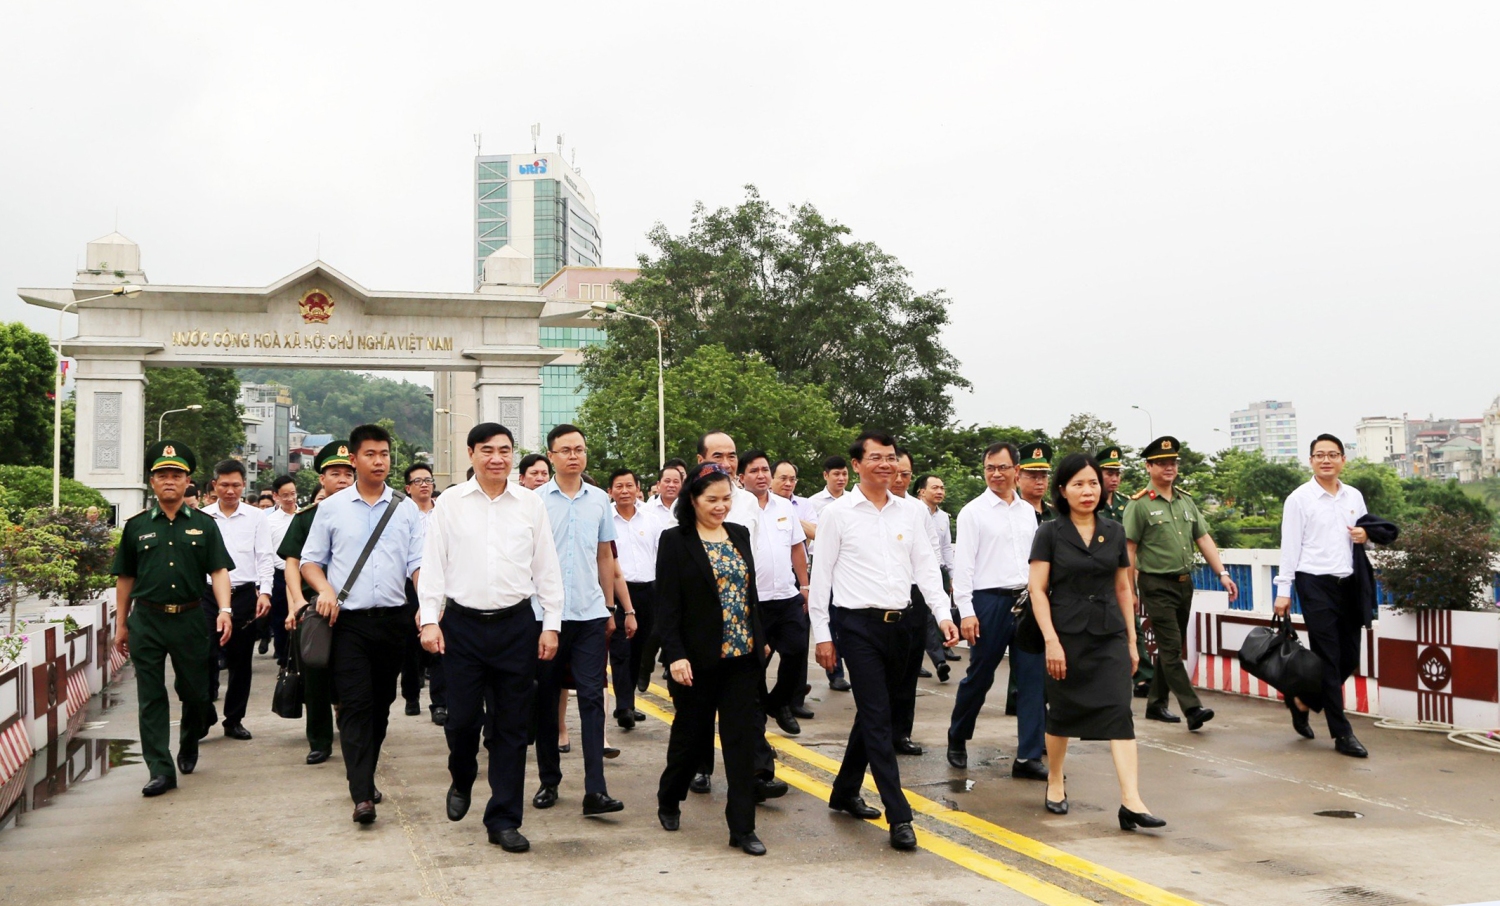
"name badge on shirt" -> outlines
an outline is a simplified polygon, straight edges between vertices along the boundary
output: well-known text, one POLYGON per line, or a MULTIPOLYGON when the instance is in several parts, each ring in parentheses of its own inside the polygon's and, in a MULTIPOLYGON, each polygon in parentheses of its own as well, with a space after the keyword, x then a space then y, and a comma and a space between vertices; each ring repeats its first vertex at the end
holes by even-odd
POLYGON ((202 535, 204 531, 197 529, 188 529, 184 531, 186 535, 202 535))

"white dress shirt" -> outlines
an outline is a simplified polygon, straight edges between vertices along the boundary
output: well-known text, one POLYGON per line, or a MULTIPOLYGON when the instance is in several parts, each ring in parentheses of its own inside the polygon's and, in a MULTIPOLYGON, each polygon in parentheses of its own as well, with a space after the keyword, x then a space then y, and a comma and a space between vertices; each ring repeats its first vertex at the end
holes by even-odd
POLYGON ((754 545, 756 590, 760 601, 784 600, 796 597, 799 593, 798 582, 793 568, 792 557, 793 546, 806 542, 806 536, 792 503, 777 495, 768 493, 765 507, 760 509, 758 544, 754 545))
POLYGON ((660 495, 653 497, 639 508, 655 522, 657 534, 677 524, 675 509, 664 504, 660 495))
POLYGON ((922 512, 887 493, 885 506, 878 508, 860 491, 851 491, 820 512, 817 559, 813 563, 809 608, 814 642, 830 642, 829 609, 830 596, 838 607, 850 609, 872 608, 902 610, 911 603, 911 587, 916 584, 937 622, 951 620, 947 595, 943 588, 937 560, 930 541, 930 523, 922 512))
POLYGON ((830 504, 838 500, 841 500, 851 492, 848 488, 840 496, 836 498, 830 493, 826 486, 807 499, 816 514, 821 515, 822 511, 830 504))
POLYGON ((972 599, 975 589, 1008 588, 1027 585, 1029 578, 1029 558, 1037 526, 1035 509, 1015 491, 1011 502, 1007 503, 990 489, 964 506, 958 517, 958 536, 951 575, 955 604, 962 618, 975 616, 972 599))
POLYGON ((223 513, 218 502, 203 508, 202 512, 216 520, 225 545, 236 565, 229 574, 231 588, 246 584, 255 584, 259 594, 271 594, 273 585, 276 547, 273 543, 269 524, 263 511, 242 501, 231 516, 223 513))
POLYGON ((447 598, 474 610, 497 610, 531 604, 541 618, 543 631, 561 629, 564 600, 562 575, 549 516, 541 498, 512 479, 495 499, 489 498, 473 478, 440 495, 427 523, 418 596, 421 626, 436 623, 447 598))
POLYGON ((938 553, 940 564, 951 573, 954 567, 954 551, 952 535, 952 520, 947 512, 940 508, 935 511, 929 510, 929 518, 932 523, 939 544, 938 553))
MULTIPOLYGON (((273 552, 278 549, 295 515, 295 510, 291 513, 287 513, 279 506, 275 506, 265 511, 265 518, 270 528, 272 547, 273 552)), ((275 570, 285 570, 285 560, 277 557, 274 564, 275 570)))
POLYGON ((628 521, 623 517, 616 506, 613 511, 618 557, 623 575, 628 583, 652 583, 655 578, 657 549, 661 532, 659 516, 653 516, 639 504, 628 521))
POLYGON ((1336 494, 1327 493, 1314 479, 1302 485, 1287 498, 1283 508, 1280 565, 1275 582, 1280 596, 1290 596, 1296 572, 1345 578, 1353 573, 1353 544, 1349 531, 1360 517, 1368 513, 1360 490, 1341 482, 1336 494))

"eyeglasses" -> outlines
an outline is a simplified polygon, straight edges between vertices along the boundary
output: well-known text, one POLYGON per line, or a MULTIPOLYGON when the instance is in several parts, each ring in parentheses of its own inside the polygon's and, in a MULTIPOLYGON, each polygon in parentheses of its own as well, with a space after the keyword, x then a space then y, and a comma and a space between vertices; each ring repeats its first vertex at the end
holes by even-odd
POLYGON ((986 474, 1004 474, 1015 470, 1015 466, 1011 464, 999 464, 995 465, 987 464, 983 467, 986 474))
POLYGON ((583 457, 586 453, 586 447, 581 447, 560 448, 551 450, 550 452, 561 457, 583 457))
POLYGON ((1339 452, 1319 452, 1311 454, 1312 461, 1335 461, 1343 458, 1343 454, 1339 452))
POLYGON ((410 481, 409 484, 416 485, 435 485, 435 480, 431 478, 415 478, 410 481))
POLYGON ((868 463, 877 464, 881 463, 898 464, 900 460, 900 456, 893 454, 889 455, 872 454, 863 456, 862 461, 868 463))

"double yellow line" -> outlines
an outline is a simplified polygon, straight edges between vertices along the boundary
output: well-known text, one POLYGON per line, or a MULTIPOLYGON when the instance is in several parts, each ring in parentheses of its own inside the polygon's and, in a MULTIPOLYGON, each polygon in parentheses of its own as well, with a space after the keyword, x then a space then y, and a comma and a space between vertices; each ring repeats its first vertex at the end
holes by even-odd
MULTIPOLYGON (((915 812, 1100 887, 1104 887, 1148 906, 1198 906, 1188 899, 963 812, 955 811, 909 790, 904 791, 915 812)), ((927 832, 918 836, 919 847, 1049 906, 1083 906, 1097 902, 941 836, 927 832)), ((784 756, 833 775, 841 768, 836 761, 781 736, 768 734, 766 740, 784 756)), ((794 787, 826 802, 833 788, 810 775, 784 763, 777 767, 777 776, 794 787)), ((656 705, 638 698, 636 707, 654 718, 670 723, 672 715, 656 705)), ((649 690, 660 699, 669 700, 667 690, 653 682, 649 690)), ((882 818, 868 822, 885 830, 888 826, 882 818)), ((866 789, 877 790, 868 774, 863 784, 866 789)))

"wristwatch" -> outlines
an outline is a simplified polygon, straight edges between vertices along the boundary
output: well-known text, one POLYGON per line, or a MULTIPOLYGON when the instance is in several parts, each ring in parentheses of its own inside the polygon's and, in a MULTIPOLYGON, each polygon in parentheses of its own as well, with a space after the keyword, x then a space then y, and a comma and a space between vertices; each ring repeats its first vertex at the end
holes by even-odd
POLYGON ((232 608, 220 608, 219 611, 220 614, 228 614, 232 615, 232 608))
POLYGON ((628 617, 632 617, 636 615, 636 612, 633 610, 629 611, 625 611, 624 616, 628 617))

